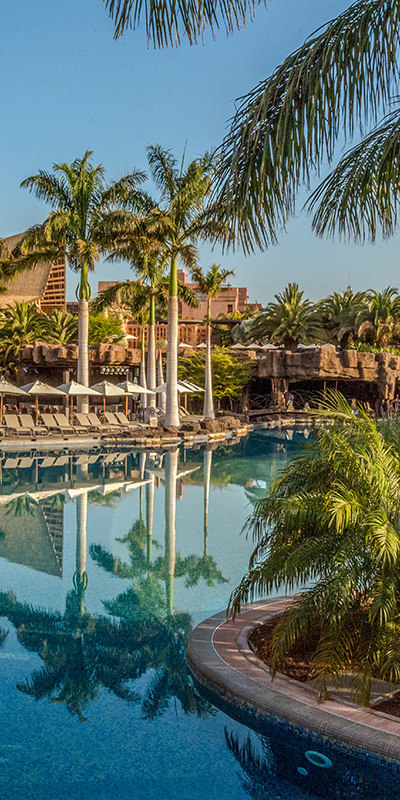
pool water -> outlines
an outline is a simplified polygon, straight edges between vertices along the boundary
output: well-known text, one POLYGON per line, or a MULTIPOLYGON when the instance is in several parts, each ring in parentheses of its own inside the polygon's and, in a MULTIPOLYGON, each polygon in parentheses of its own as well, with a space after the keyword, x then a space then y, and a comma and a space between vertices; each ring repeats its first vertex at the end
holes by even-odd
POLYGON ((245 800, 306 800, 312 798, 395 798, 400 768, 275 722, 260 729, 245 717, 237 719, 212 705, 212 699, 195 687, 185 665, 185 647, 193 625, 226 607, 230 592, 245 570, 253 542, 241 531, 254 503, 305 438, 302 434, 282 436, 259 431, 234 444, 200 449, 141 453, 132 451, 45 455, 30 453, 2 456, 0 478, 0 670, 1 699, 0 792, 8 800, 74 800, 78 798, 102 800, 173 800, 245 800), (310 751, 325 754, 333 766, 315 766, 310 751))

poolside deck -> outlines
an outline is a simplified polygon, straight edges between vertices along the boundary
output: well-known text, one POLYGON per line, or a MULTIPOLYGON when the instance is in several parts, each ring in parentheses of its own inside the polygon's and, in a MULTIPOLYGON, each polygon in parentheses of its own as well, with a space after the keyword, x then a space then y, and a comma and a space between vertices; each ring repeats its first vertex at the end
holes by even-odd
POLYGON ((190 637, 187 650, 187 663, 195 679, 212 693, 218 705, 218 699, 258 720, 274 718, 346 743, 362 750, 371 752, 400 762, 400 719, 353 703, 340 697, 333 697, 322 702, 313 687, 279 674, 272 680, 268 667, 255 656, 248 644, 248 634, 257 624, 281 612, 292 599, 285 597, 266 600, 251 604, 233 621, 223 612, 207 619, 194 629, 190 637))

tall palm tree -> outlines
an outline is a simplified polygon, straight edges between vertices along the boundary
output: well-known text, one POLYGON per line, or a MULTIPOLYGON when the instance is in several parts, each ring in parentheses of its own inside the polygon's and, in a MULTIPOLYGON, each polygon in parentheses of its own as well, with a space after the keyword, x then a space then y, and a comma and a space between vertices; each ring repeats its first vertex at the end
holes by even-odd
POLYGON ((299 343, 307 344, 309 341, 313 341, 320 336, 321 332, 315 306, 307 299, 303 298, 304 292, 299 290, 298 283, 289 283, 283 292, 275 295, 276 302, 271 302, 258 316, 251 327, 249 334, 250 339, 259 341, 267 339, 273 343, 282 344, 289 349, 295 349, 299 343))
POLYGON ((315 212, 314 226, 318 233, 338 231, 352 238, 375 237, 379 223, 385 235, 392 233, 397 223, 398 203, 398 150, 400 123, 400 110, 396 109, 368 135, 363 135, 390 107, 399 75, 398 59, 400 39, 400 0, 356 0, 341 14, 321 28, 278 66, 271 76, 261 82, 241 100, 224 143, 219 175, 218 198, 235 221, 233 236, 238 237, 246 251, 275 243, 289 216, 294 213, 296 194, 302 184, 308 185, 312 174, 317 173, 324 160, 331 162, 338 139, 360 133, 364 140, 341 159, 338 166, 313 196, 311 207, 315 212))
MULTIPOLYGON (((88 337, 90 288, 88 276, 101 256, 109 251, 115 230, 126 222, 126 215, 121 208, 128 202, 140 204, 142 197, 138 187, 146 176, 140 172, 135 172, 107 186, 105 182, 105 171, 102 165, 94 166, 91 161, 92 151, 86 151, 83 157, 75 160, 72 164, 53 164, 53 172, 42 171, 24 180, 21 185, 52 206, 52 210, 45 221, 29 230, 21 246, 21 252, 26 256, 22 261, 27 265, 36 263, 41 260, 53 260, 65 256, 71 268, 79 273, 80 279, 77 294, 79 304, 78 321, 79 336, 78 381, 85 386, 89 385, 88 337)), ((80 410, 88 411, 88 396, 82 396, 79 401, 80 410)))
MULTIPOLYGON (((157 386, 156 375, 156 351, 155 326, 157 318, 167 311, 169 279, 165 273, 166 265, 156 259, 147 257, 140 264, 131 257, 131 266, 136 269, 139 280, 120 282, 106 289, 93 301, 92 308, 96 310, 104 310, 118 303, 125 314, 129 311, 134 318, 141 317, 142 325, 142 355, 145 349, 144 326, 147 318, 149 327, 149 332, 147 346, 147 389, 153 389, 157 386)), ((198 302, 196 293, 183 283, 178 280, 178 297, 191 307, 197 307, 198 302)), ((155 400, 151 403, 155 406, 155 400)))
POLYGON ((235 273, 231 270, 221 269, 221 266, 213 263, 207 273, 205 274, 200 266, 195 267, 192 271, 192 277, 201 292, 206 298, 206 345, 207 343, 206 356, 205 387, 203 409, 203 415, 206 417, 215 418, 212 387, 211 348, 211 302, 221 291, 222 286, 227 277, 235 273))
POLYGON ((167 232, 164 246, 170 265, 168 311, 167 385, 165 426, 180 426, 177 386, 178 303, 178 259, 191 271, 197 264, 197 251, 196 244, 199 238, 205 238, 211 233, 215 234, 216 227, 205 210, 205 202, 211 191, 211 184, 216 164, 216 159, 214 153, 206 153, 202 158, 192 160, 184 169, 184 157, 180 165, 170 151, 156 145, 147 147, 149 171, 154 183, 160 192, 159 205, 152 210, 155 219, 162 218, 167 232))
POLYGON ((256 8, 260 4, 260 0, 229 0, 229 2, 219 2, 210 6, 202 2, 195 6, 177 5, 170 0, 166 3, 159 4, 149 3, 143 4, 134 0, 103 0, 115 24, 115 37, 120 37, 128 27, 138 28, 144 17, 147 38, 155 47, 180 46, 182 35, 186 36, 191 44, 195 44, 199 39, 203 42, 204 34, 208 29, 214 37, 221 24, 229 35, 233 32, 235 28, 240 29, 241 25, 245 26, 246 18, 252 19, 256 8))

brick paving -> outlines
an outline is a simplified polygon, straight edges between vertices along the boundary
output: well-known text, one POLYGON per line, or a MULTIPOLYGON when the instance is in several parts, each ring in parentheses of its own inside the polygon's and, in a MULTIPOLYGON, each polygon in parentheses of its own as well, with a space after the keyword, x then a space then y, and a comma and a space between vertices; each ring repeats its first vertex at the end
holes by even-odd
POLYGON ((257 624, 281 612, 291 599, 286 597, 257 602, 245 607, 235 620, 227 620, 224 611, 208 619, 195 628, 190 637, 187 652, 188 665, 196 679, 214 693, 235 706, 249 711, 257 716, 276 717, 369 751, 400 760, 400 719, 336 698, 321 701, 313 685, 306 685, 279 673, 272 681, 268 667, 255 656, 248 646, 248 634, 257 624))

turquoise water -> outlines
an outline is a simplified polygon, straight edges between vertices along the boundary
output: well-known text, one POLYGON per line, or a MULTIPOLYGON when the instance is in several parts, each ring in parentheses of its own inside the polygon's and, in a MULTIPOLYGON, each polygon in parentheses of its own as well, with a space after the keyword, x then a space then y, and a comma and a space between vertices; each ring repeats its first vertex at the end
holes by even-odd
POLYGON ((227 447, 146 454, 131 452, 40 456, 30 453, 2 457, 0 496, 0 671, 1 699, 0 784, 2 796, 13 800, 29 798, 55 800, 157 799, 210 800, 344 798, 366 798, 395 796, 398 768, 380 764, 376 760, 275 724, 260 729, 246 718, 233 719, 194 686, 185 666, 185 647, 190 631, 200 620, 226 607, 230 592, 243 574, 253 542, 240 532, 254 501, 305 439, 296 433, 291 440, 260 432, 227 447), (314 766, 304 754, 312 749, 325 753, 333 763, 329 770, 314 766))

